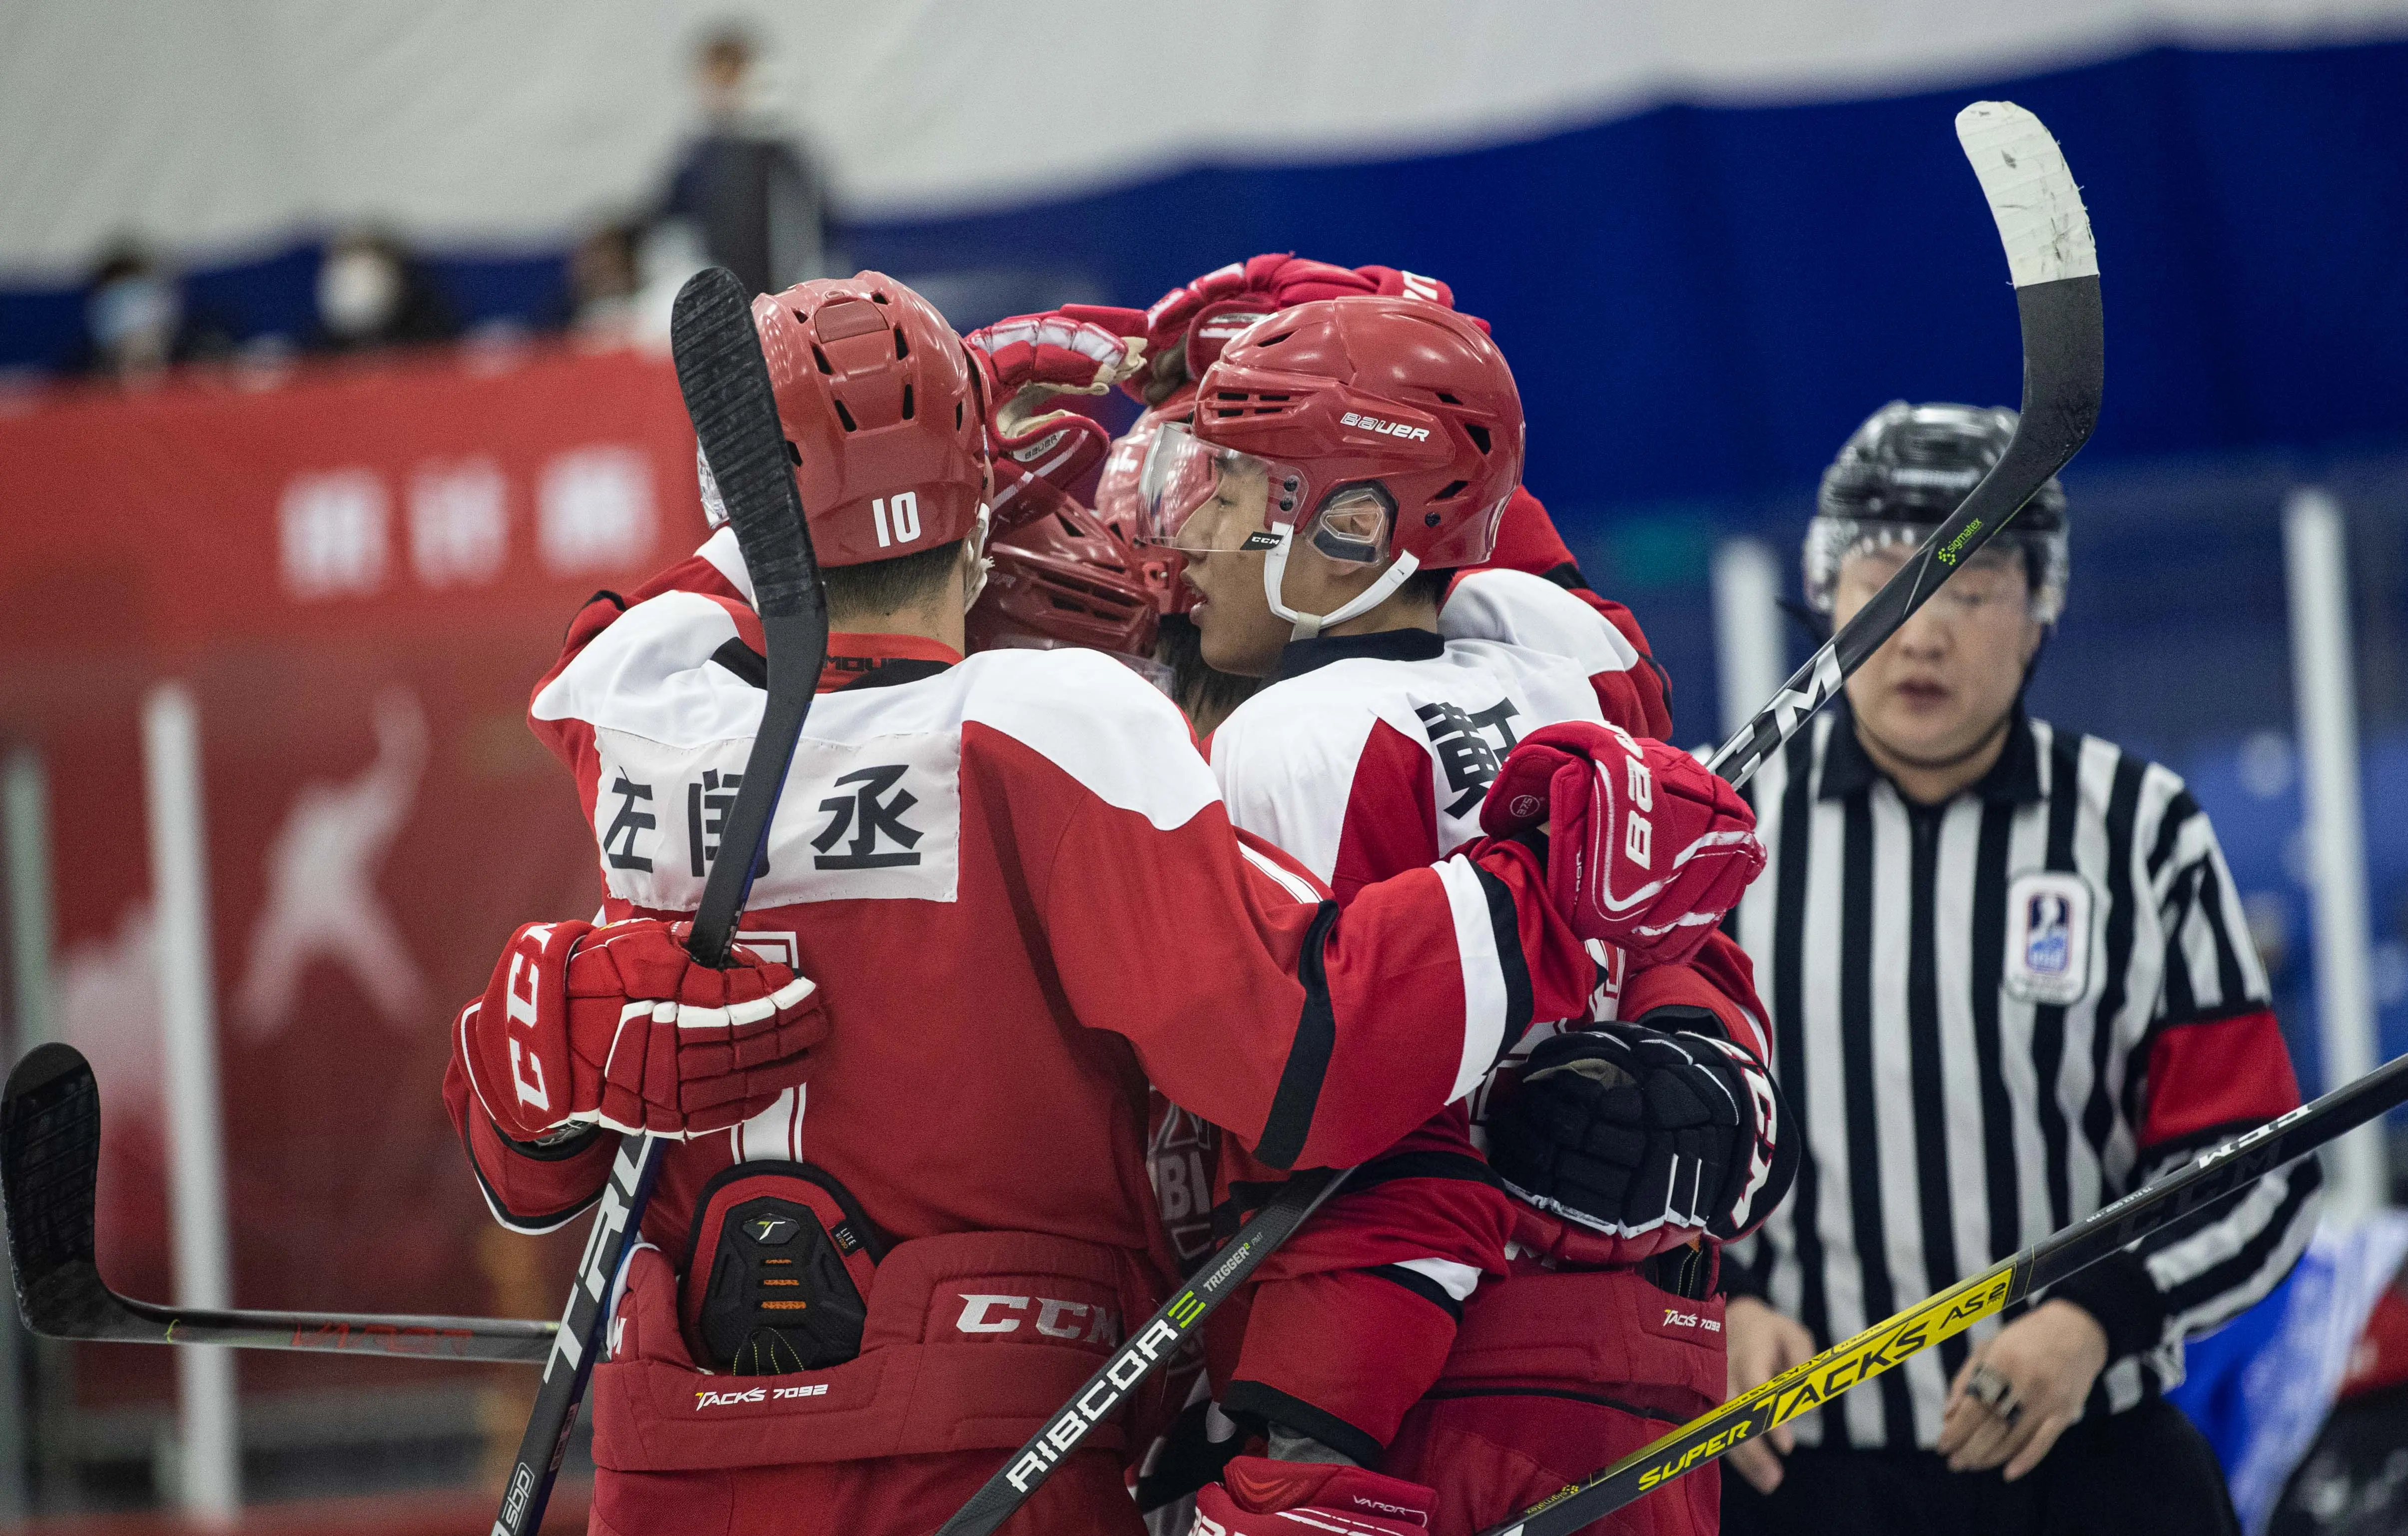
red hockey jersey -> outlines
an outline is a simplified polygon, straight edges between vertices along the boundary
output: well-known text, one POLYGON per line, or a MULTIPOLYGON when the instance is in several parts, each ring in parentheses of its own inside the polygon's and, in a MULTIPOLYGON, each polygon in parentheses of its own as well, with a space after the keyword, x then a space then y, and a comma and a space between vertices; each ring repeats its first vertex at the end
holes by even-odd
MULTIPOLYGON (((1577 1007, 1592 970, 1578 942, 1544 906, 1541 871, 1517 848, 1426 865, 1362 894, 1344 916, 1292 860, 1235 832, 1177 709, 1132 673, 1096 652, 1008 650, 963 660, 923 639, 840 635, 771 826, 766 865, 740 927, 741 942, 790 959, 820 984, 837 1027, 806 1087, 752 1123, 674 1148, 643 1226, 647 1242, 679 1257, 699 1188, 738 1158, 808 1161, 840 1180, 896 1248, 964 1234, 1029 1233, 1101 1257, 1082 1273, 1122 1275, 1120 1313, 1147 1306, 1160 1245, 1143 1158, 1149 1079, 1283 1167, 1358 1161, 1477 1082, 1533 1015, 1577 1007)), ((760 636, 732 540, 724 534, 626 602, 607 596, 588 606, 530 707, 534 728, 571 769, 597 842, 609 917, 683 915, 696 903, 762 709, 760 636)), ((1111 1343, 1100 1326, 1052 1364, 969 1374, 1002 1396, 926 1417, 927 1446, 896 1430, 681 1440, 641 1404, 680 1401, 660 1374, 596 1384, 597 1456, 822 1458, 1017 1444, 1111 1343)), ((506 1144, 470 1102, 456 1070, 446 1092, 497 1217, 535 1230, 566 1220, 599 1189, 613 1138, 551 1159, 506 1144)), ((925 1261, 898 1269, 932 1291, 925 1317, 902 1320, 912 1348, 991 1348, 994 1313, 978 1311, 957 1267, 925 1261)), ((758 1414, 836 1412, 843 1397, 803 1394, 758 1414)))

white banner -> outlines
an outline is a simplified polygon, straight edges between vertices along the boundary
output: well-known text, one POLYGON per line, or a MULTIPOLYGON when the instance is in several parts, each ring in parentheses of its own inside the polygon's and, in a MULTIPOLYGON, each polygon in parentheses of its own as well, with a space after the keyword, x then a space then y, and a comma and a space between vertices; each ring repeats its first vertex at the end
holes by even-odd
POLYGON ((691 45, 706 24, 742 17, 767 44, 760 106, 816 145, 849 215, 874 217, 999 206, 1135 178, 1194 161, 1307 162, 1358 159, 1534 135, 1674 99, 1728 103, 1839 99, 1995 80, 2162 43, 2281 48, 2408 35, 2408 0, 1070 0, 1034 8, 946 0, 767 4, 753 0, 0 0, 0 273, 21 278, 73 272, 113 238, 136 235, 186 255, 225 255, 359 221, 388 222, 420 242, 504 249, 542 247, 650 197, 692 121, 691 45))

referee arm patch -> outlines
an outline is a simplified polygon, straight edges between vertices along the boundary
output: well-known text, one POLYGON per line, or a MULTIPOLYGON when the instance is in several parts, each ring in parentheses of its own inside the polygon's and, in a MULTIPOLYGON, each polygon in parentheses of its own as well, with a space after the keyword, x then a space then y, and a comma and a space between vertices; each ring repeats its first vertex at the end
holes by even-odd
POLYGON ((2142 1151, 2190 1139, 2210 1129, 2239 1123, 2262 1123, 2299 1106, 2300 1101, 2296 1075, 2273 1012, 2260 1002, 2232 1012, 2157 1026, 2149 1048, 2144 1113, 2137 1143, 2142 1151))

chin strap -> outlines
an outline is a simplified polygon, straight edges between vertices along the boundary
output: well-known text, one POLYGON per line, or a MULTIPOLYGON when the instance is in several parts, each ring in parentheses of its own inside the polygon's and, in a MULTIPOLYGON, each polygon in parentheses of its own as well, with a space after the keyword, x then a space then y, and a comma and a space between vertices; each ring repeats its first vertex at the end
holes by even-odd
POLYGON ((1418 558, 1410 553, 1401 554, 1365 590, 1328 615, 1305 615, 1285 605, 1283 593, 1284 568, 1294 542, 1295 524, 1273 522, 1269 528, 1277 542, 1266 554, 1264 572, 1265 591, 1271 613, 1292 624, 1291 640, 1313 639, 1327 626, 1341 623, 1369 611, 1390 596, 1419 568, 1418 558))

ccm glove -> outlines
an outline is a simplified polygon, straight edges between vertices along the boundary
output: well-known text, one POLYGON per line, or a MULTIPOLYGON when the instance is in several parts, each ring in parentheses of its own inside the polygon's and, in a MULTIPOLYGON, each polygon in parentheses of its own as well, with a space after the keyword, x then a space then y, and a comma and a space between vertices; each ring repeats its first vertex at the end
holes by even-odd
POLYGON ((1488 1114, 1489 1164, 1513 1194, 1571 1224, 1640 1243, 1622 1251, 1634 1259, 1702 1236, 1727 1243, 1754 1230, 1785 1194, 1800 1156, 1770 1074, 1743 1049, 1721 1038, 1676 1028, 1685 1022, 1713 1028, 1702 1010, 1669 1006, 1649 1014, 1650 1022, 1610 1024, 1550 1038, 1533 1049, 1518 1090, 1488 1114))
POLYGON ((577 921, 528 924, 513 935, 482 997, 467 1005, 455 1024, 455 1048, 483 1108, 503 1136, 526 1144, 582 1126, 684 1138, 733 1126, 767 1109, 806 1076, 808 1051, 827 1037, 830 1025, 813 983, 738 946, 724 972, 695 961, 682 946, 690 925, 638 918, 601 927, 577 921))
POLYGON ((1012 317, 970 333, 964 341, 989 381, 989 429, 995 439, 998 520, 1007 529, 1018 520, 1010 510, 1013 482, 1033 477, 1066 492, 1110 450, 1110 434, 1099 422, 1071 410, 1046 408, 1056 394, 1101 395, 1142 367, 1147 345, 1143 312, 1107 306, 1073 305, 1053 312, 1012 317))
POLYGON ((1426 1536, 1436 1497, 1432 1488, 1350 1465, 1281 1461, 1256 1457, 1240 1457, 1228 1462, 1221 1480, 1197 1491, 1196 1532, 1237 1536, 1307 1536, 1311 1533, 1337 1532, 1351 1536, 1426 1536))
POLYGON ((1681 964, 1693 955, 1766 863, 1752 811, 1735 789, 1685 752, 1656 740, 1635 738, 1616 725, 1574 721, 1545 726, 1526 737, 1509 753, 1481 808, 1482 827, 1493 836, 1509 837, 1549 822, 1549 889, 1562 917, 1582 937, 1613 944, 1654 964, 1681 964))

